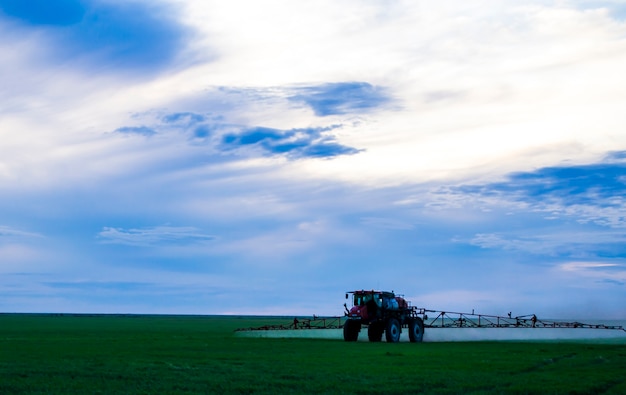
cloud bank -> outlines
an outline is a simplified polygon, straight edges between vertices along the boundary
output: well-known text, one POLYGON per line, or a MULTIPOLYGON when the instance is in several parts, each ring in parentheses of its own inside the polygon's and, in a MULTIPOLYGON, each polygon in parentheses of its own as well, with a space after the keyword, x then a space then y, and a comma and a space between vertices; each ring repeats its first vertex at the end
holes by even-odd
POLYGON ((0 311, 225 314, 342 314, 343 292, 363 288, 393 289, 422 307, 503 314, 513 310, 552 318, 623 317, 626 292, 624 235, 626 135, 624 131, 626 28, 623 5, 609 1, 528 2, 505 6, 493 0, 463 4, 362 1, 299 3, 280 0, 259 4, 242 1, 147 1, 67 0, 57 2, 0 0, 0 299, 0 311))

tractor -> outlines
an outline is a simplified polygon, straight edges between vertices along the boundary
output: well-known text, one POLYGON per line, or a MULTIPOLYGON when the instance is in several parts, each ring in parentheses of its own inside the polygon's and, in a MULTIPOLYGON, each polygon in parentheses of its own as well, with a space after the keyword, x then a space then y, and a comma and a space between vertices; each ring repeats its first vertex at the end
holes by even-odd
POLYGON ((352 295, 352 306, 349 310, 346 303, 344 303, 346 321, 343 327, 344 340, 351 342, 357 341, 359 334, 363 325, 367 326, 369 342, 380 342, 384 331, 386 342, 395 343, 399 341, 403 327, 408 328, 410 342, 421 342, 424 334, 424 324, 422 319, 417 315, 417 311, 401 296, 396 296, 394 292, 367 290, 346 292, 346 300, 352 295))

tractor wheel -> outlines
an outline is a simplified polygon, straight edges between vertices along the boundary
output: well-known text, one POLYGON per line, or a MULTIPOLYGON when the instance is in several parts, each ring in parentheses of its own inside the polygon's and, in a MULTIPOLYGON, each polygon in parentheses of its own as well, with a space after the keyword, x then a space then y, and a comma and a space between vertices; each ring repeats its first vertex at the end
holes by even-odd
POLYGON ((424 334, 424 326, 423 321, 420 317, 415 317, 409 321, 409 338, 411 342, 422 342, 424 334))
POLYGON ((343 332, 344 340, 352 342, 357 341, 359 332, 361 327, 360 322, 354 321, 356 320, 350 320, 350 319, 345 322, 343 329, 343 332))
POLYGON ((368 338, 370 342, 381 342, 383 333, 384 331, 384 326, 382 322, 377 322, 370 324, 368 327, 368 338))
POLYGON ((390 318, 387 323, 386 330, 386 341, 391 343, 395 343, 399 341, 400 337, 401 329, 400 324, 398 320, 394 318, 390 318))

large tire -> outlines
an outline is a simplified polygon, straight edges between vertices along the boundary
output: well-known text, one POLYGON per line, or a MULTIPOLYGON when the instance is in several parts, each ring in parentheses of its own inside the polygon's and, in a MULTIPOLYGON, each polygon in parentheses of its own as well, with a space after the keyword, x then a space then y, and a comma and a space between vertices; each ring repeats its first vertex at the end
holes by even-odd
POLYGON ((358 321, 348 319, 345 323, 343 327, 343 335, 345 341, 353 342, 357 341, 361 325, 358 321))
POLYGON ((424 334, 424 326, 423 321, 420 317, 415 317, 409 321, 409 338, 411 342, 422 342, 424 334))
POLYGON ((376 323, 371 323, 368 327, 368 338, 370 342, 381 342, 383 333, 384 331, 384 326, 382 322, 374 322, 376 323))
POLYGON ((386 336, 386 341, 390 343, 394 343, 399 342, 400 338, 401 331, 401 327, 399 321, 394 318, 390 318, 387 322, 385 334, 386 336))

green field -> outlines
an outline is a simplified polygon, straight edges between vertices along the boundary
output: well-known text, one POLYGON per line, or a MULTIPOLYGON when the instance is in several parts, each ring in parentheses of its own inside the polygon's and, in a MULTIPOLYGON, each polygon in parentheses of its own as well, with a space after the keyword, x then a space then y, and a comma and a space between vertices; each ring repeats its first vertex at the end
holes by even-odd
POLYGON ((626 394, 626 344, 596 344, 588 342, 496 342, 412 343, 346 343, 341 340, 253 338, 234 335, 233 329, 267 324, 277 319, 245 317, 151 316, 95 316, 2 314, 0 318, 0 394, 103 394, 126 393, 130 394, 207 393, 229 394, 320 393, 399 394, 408 393, 461 394, 531 393, 544 394, 626 394))

